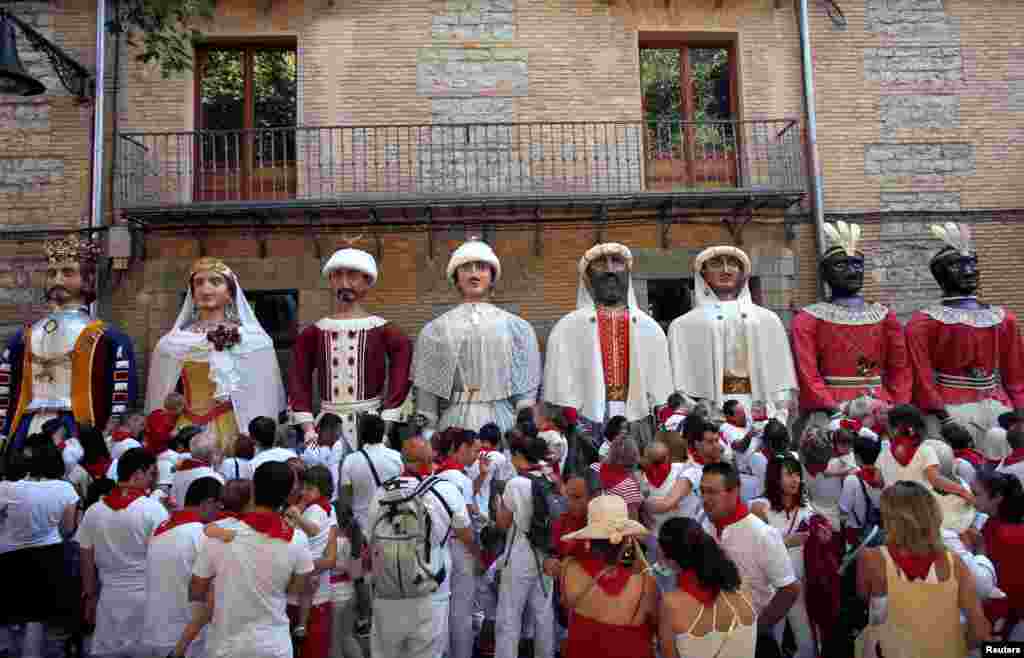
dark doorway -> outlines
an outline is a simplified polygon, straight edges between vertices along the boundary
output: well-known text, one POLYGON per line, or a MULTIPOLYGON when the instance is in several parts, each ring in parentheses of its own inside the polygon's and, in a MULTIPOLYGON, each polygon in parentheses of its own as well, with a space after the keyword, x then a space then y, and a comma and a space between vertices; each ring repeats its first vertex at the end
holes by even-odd
POLYGON ((647 284, 647 291, 648 307, 652 315, 662 328, 666 331, 673 320, 689 311, 692 307, 692 279, 648 279, 647 284))

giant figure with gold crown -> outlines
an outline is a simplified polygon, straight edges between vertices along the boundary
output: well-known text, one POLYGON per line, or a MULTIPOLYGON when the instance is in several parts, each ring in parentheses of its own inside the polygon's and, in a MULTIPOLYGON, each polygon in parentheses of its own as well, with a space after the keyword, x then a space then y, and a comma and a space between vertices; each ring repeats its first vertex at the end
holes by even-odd
POLYGON ((1024 366, 1016 316, 1010 310, 980 302, 977 297, 980 275, 977 256, 968 225, 949 223, 931 226, 932 232, 943 244, 930 261, 930 271, 942 290, 942 300, 914 313, 907 325, 907 342, 914 373, 913 403, 928 414, 929 433, 937 433, 939 423, 956 422, 968 430, 977 441, 997 424, 999 416, 1007 411, 1024 409, 1024 366))
POLYGON ((285 393, 272 340, 258 321, 233 271, 218 258, 202 258, 194 263, 189 273, 185 302, 171 331, 162 337, 154 350, 148 378, 146 412, 161 408, 167 395, 180 387, 187 402, 180 424, 204 427, 213 433, 223 454, 232 455, 237 434, 247 432, 248 423, 256 417, 265 416, 276 420, 286 407, 285 393))
POLYGON ((0 433, 12 439, 9 447, 18 448, 27 436, 38 431, 47 420, 57 417, 63 421, 69 437, 78 435, 78 424, 89 424, 103 429, 110 417, 124 413, 134 401, 137 389, 134 353, 130 339, 108 323, 91 317, 88 307, 96 298, 97 260, 101 251, 96 244, 76 234, 46 242, 45 247, 48 264, 45 296, 50 308, 48 315, 16 333, 0 356, 0 433))
POLYGON ((861 295, 865 270, 865 255, 859 248, 860 226, 840 222, 825 225, 827 248, 820 264, 821 277, 829 284, 830 299, 806 307, 796 314, 791 325, 793 350, 800 391, 800 410, 804 418, 819 425, 826 425, 830 416, 840 412, 853 399, 865 397, 884 407, 910 402, 912 378, 903 327, 892 311, 878 303, 867 303, 861 295))
POLYGON ((602 425, 615 416, 623 416, 631 423, 630 432, 644 444, 649 438, 651 426, 647 421, 656 406, 665 402, 672 390, 665 333, 655 320, 638 307, 632 283, 633 256, 627 246, 617 243, 603 243, 588 249, 578 263, 577 309, 561 318, 551 331, 547 344, 543 395, 546 402, 579 410, 581 414, 600 434, 602 425))

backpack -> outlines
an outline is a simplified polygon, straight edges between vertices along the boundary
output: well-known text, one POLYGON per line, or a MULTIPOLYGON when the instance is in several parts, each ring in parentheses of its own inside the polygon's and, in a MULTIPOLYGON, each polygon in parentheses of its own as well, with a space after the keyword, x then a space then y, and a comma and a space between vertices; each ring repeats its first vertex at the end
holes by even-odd
MULTIPOLYGON (((426 494, 434 495, 441 503, 451 519, 452 512, 444 498, 434 490, 440 478, 430 477, 422 481, 399 476, 384 483, 379 502, 380 512, 370 532, 374 594, 381 599, 411 599, 420 598, 435 592, 446 577, 444 566, 437 573, 431 572, 431 536, 433 519, 423 500, 426 494)), ((451 530, 450 524, 441 545, 446 543, 451 530)))
POLYGON ((880 508, 873 503, 862 478, 857 478, 860 485, 865 502, 866 511, 865 515, 865 519, 861 520, 862 536, 862 541, 866 540, 866 546, 876 547, 884 544, 884 535, 882 531, 882 522, 880 508))
POLYGON ((555 550, 553 543, 552 528, 554 520, 564 513, 566 506, 565 502, 557 493, 553 482, 542 475, 528 475, 527 478, 531 483, 532 512, 530 526, 524 533, 529 543, 534 550, 545 556, 553 554, 555 550))

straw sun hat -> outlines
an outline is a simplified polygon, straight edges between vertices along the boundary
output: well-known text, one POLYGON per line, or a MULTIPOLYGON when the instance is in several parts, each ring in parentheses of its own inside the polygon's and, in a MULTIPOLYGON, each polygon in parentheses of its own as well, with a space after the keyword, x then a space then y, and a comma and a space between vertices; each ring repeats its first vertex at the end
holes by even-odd
POLYGON ((650 533, 643 525, 628 518, 628 510, 625 502, 621 497, 613 495, 603 495, 595 498, 588 504, 588 524, 582 529, 566 535, 562 539, 569 540, 607 540, 614 544, 622 543, 623 538, 637 536, 645 536, 650 533))

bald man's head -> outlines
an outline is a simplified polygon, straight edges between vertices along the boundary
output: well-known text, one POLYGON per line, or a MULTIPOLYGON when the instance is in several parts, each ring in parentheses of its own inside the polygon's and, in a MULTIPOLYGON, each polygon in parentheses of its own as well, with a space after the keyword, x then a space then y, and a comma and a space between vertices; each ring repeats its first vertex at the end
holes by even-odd
POLYGON ((402 451, 403 460, 408 468, 432 464, 433 452, 430 443, 420 436, 409 437, 404 443, 402 451))
POLYGON ((252 480, 245 480, 238 479, 228 481, 224 487, 221 497, 225 512, 238 513, 244 512, 250 501, 252 492, 252 480))
POLYGON ((648 446, 645 453, 648 463, 653 464, 663 462, 667 460, 670 452, 667 445, 660 441, 655 441, 648 446))

